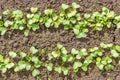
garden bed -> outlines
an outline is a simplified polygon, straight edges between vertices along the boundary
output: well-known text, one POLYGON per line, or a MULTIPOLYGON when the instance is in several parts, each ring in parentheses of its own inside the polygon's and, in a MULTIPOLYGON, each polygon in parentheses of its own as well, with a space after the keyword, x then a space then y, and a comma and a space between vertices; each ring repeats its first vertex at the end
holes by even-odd
MULTIPOLYGON (((51 52, 54 50, 56 50, 56 47, 57 43, 60 43, 64 45, 68 51, 69 53, 72 48, 78 49, 83 48, 84 48, 88 49, 99 45, 101 42, 108 43, 112 43, 115 45, 120 45, 120 34, 119 36, 120 30, 116 28, 115 29, 115 25, 112 25, 112 27, 108 29, 109 28, 105 28, 101 31, 90 31, 87 36, 86 38, 82 38, 78 39, 76 38, 73 31, 69 30, 67 31, 62 28, 55 29, 53 28, 46 30, 44 26, 41 27, 44 27, 40 29, 35 32, 31 32, 28 37, 25 37, 23 33, 20 31, 7 31, 7 32, 4 36, 0 36, 0 52, 5 54, 2 54, 6 56, 7 56, 9 51, 13 51, 18 52, 23 51, 27 53, 29 53, 29 50, 31 46, 35 46, 38 50, 40 50, 44 48, 47 50, 47 53, 51 52)), ((78 3, 81 6, 79 10, 78 11, 83 14, 86 13, 91 13, 95 11, 101 11, 102 7, 106 7, 114 11, 119 15, 120 13, 120 1, 118 0, 34 0, 36 1, 30 0, 1 0, 0 3, 0 12, 2 12, 7 9, 11 10, 9 11, 15 11, 13 10, 19 9, 25 12, 29 12, 30 7, 38 7, 41 12, 48 8, 52 8, 56 12, 58 12, 62 3, 68 4, 71 5, 73 1, 74 2, 78 3)), ((62 75, 55 72, 49 72, 45 70, 47 69, 41 69, 41 74, 40 76, 41 80, 48 80, 48 78, 52 78, 52 80, 119 80, 120 75, 119 70, 119 66, 116 66, 114 70, 113 71, 109 71, 103 72, 99 70, 99 69, 95 67, 91 70, 86 73, 80 72, 76 74, 74 72, 67 76, 62 75)), ((33 76, 32 78, 31 72, 27 71, 23 71, 18 73, 16 73, 11 70, 5 74, 0 73, 2 74, 0 76, 1 80, 36 80, 33 76)))

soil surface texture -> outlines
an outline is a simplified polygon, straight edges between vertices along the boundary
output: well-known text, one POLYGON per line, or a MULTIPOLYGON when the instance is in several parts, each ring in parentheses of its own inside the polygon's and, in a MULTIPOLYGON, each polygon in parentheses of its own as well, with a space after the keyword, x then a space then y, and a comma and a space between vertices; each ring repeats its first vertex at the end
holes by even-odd
MULTIPOLYGON (((82 39, 77 39, 74 34, 73 31, 66 31, 62 29, 52 29, 46 30, 43 28, 36 32, 31 32, 29 36, 27 37, 26 37, 19 31, 8 31, 6 35, 2 36, 0 36, 0 52, 3 53, 5 54, 3 55, 7 55, 9 51, 13 51, 18 52, 23 51, 27 53, 29 53, 29 50, 31 46, 35 46, 37 49, 41 50, 42 48, 46 48, 48 52, 54 51, 57 43, 62 43, 67 49, 69 51, 73 48, 79 49, 80 48, 90 48, 96 46, 100 46, 98 45, 102 42, 107 43, 111 43, 115 44, 120 45, 120 30, 116 29, 114 25, 113 26, 113 27, 109 29, 106 28, 101 31, 102 32, 95 31, 91 31, 89 32, 87 37, 82 39)), ((69 4, 71 5, 72 2, 74 2, 78 3, 81 7, 79 10, 80 13, 91 13, 95 11, 101 11, 102 6, 103 7, 106 7, 110 9, 110 10, 114 10, 119 16, 120 14, 120 0, 0 0, 0 13, 5 10, 8 9, 9 9, 12 11, 18 9, 19 9, 25 12, 29 12, 29 8, 32 7, 38 7, 41 12, 48 8, 51 8, 55 10, 55 12, 58 12, 60 8, 62 3, 69 4)), ((41 74, 40 76, 42 80, 48 80, 48 77, 52 77, 52 80, 120 80, 120 68, 118 67, 116 67, 116 69, 114 71, 104 72, 99 71, 97 68, 93 68, 92 71, 88 71, 88 73, 86 74, 80 72, 76 74, 74 73, 73 73, 68 76, 64 76, 54 72, 50 73, 43 69, 41 70, 41 74)), ((32 78, 31 72, 26 72, 15 73, 11 71, 10 71, 5 74, 0 74, 0 80, 36 80, 33 76, 32 78)))

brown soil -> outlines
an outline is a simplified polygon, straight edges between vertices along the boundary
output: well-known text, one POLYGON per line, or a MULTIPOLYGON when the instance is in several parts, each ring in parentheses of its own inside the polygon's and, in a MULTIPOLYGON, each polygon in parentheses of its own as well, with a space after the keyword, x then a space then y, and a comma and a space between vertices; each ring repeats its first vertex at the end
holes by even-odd
MULTIPOLYGON (((73 32, 71 31, 66 31, 62 29, 56 29, 58 30, 52 29, 48 30, 42 29, 36 32, 31 32, 29 37, 24 37, 24 36, 21 32, 17 31, 11 32, 13 31, 8 31, 6 35, 4 36, 0 36, 0 52, 5 54, 6 55, 9 51, 13 50, 12 51, 18 52, 20 51, 29 52, 29 48, 32 46, 34 46, 40 50, 43 48, 47 48, 48 52, 54 51, 57 43, 62 43, 69 51, 73 48, 74 48, 78 49, 83 47, 88 48, 96 46, 98 46, 100 42, 109 43, 119 44, 120 46, 120 34, 119 36, 120 30, 114 28, 114 26, 110 29, 106 29, 106 27, 103 31, 99 32, 95 32, 91 31, 86 38, 82 39, 76 39, 73 32)), ((87 12, 89 13, 98 10, 96 11, 100 11, 103 6, 104 6, 110 9, 110 10, 114 10, 116 13, 120 15, 120 0, 1 0, 0 3, 0 12, 5 11, 3 10, 9 9, 12 11, 18 9, 20 9, 24 11, 29 12, 29 8, 33 6, 34 6, 38 7, 40 11, 44 11, 42 10, 49 8, 53 8, 56 12, 60 9, 60 5, 63 3, 70 4, 73 2, 76 2, 81 5, 81 7, 79 11, 82 13, 87 12)), ((119 71, 120 69, 116 69, 115 71, 101 73, 97 68, 95 68, 91 71, 90 72, 89 70, 87 74, 81 73, 81 72, 77 74, 73 73, 68 76, 58 75, 60 74, 54 73, 55 72, 50 73, 45 70, 42 70, 41 73, 42 73, 40 76, 42 80, 48 80, 48 77, 52 77, 52 80, 120 80, 120 75, 119 71)), ((9 73, 3 74, 0 75, 0 80, 37 80, 31 76, 30 72, 25 72, 15 73, 10 71, 9 73)))

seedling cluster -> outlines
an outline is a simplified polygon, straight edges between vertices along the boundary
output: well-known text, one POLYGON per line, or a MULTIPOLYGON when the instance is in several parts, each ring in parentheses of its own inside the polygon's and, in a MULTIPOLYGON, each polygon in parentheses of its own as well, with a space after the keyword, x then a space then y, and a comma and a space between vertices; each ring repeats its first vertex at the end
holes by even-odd
POLYGON ((67 30, 73 30, 73 31, 77 38, 82 38, 86 37, 88 32, 92 29, 94 30, 101 31, 103 28, 104 27, 110 28, 111 26, 111 24, 113 24, 117 25, 117 28, 120 28, 120 16, 117 16, 114 11, 110 11, 110 10, 104 7, 103 7, 101 12, 96 12, 98 11, 91 13, 93 14, 88 14, 86 13, 82 15, 78 12, 78 10, 80 7, 81 6, 74 2, 73 2, 71 6, 70 6, 66 4, 62 4, 59 13, 56 14, 53 10, 54 9, 45 9, 43 13, 39 12, 37 7, 31 7, 29 13, 25 13, 20 10, 16 10, 12 12, 8 11, 10 10, 5 10, 0 18, 0 29, 1 35, 3 35, 5 34, 7 30, 20 30, 24 31, 24 35, 27 36, 28 36, 30 31, 35 31, 39 29, 40 29, 41 25, 43 25, 47 28, 53 27, 56 28, 60 27, 60 25, 64 26, 64 29, 67 30), (7 16, 7 19, 3 19, 6 18, 7 16))
MULTIPOLYGON (((11 51, 8 53, 9 55, 5 57, 2 55, 0 55, 0 71, 3 73, 7 72, 10 69, 14 69, 14 72, 19 72, 24 70, 29 71, 31 71, 33 76, 35 77, 39 75, 41 73, 40 68, 46 68, 46 70, 51 72, 52 71, 58 72, 60 74, 69 75, 71 71, 76 73, 82 70, 84 72, 86 72, 91 69, 91 66, 89 65, 94 64, 99 68, 97 69, 104 71, 113 70, 115 65, 114 66, 114 62, 120 64, 120 46, 119 45, 107 44, 101 43, 99 47, 94 47, 89 49, 83 48, 79 50, 77 50, 74 48, 72 49, 70 53, 68 53, 68 52, 64 46, 58 43, 55 51, 49 52, 51 53, 46 54, 46 50, 44 49, 43 49, 40 51, 34 47, 33 46, 30 48, 30 52, 29 54, 24 52, 15 53, 14 51, 11 51), (48 55, 43 63, 42 58, 45 56, 43 55, 48 55), (116 61, 116 59, 119 60, 119 61, 116 61), (107 55, 106 53, 107 50, 107 55), (16 61, 17 58, 17 63, 16 61)), ((93 66, 95 65, 91 65, 93 66)))

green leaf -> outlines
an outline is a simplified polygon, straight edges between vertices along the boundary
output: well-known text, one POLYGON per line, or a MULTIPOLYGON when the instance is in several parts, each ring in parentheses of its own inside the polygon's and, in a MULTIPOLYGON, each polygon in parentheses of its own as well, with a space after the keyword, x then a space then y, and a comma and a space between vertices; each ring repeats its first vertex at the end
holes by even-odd
POLYGON ((115 46, 115 48, 119 53, 120 51, 120 46, 116 45, 118 46, 115 46))
POLYGON ((60 56, 60 52, 56 52, 54 51, 51 53, 54 58, 56 58, 60 56))
POLYGON ((116 15, 114 11, 110 11, 107 15, 107 18, 111 19, 115 18, 116 15))
POLYGON ((120 14, 119 16, 115 16, 115 20, 120 21, 120 14))
POLYGON ((71 29, 72 25, 70 24, 68 24, 64 26, 64 30, 68 30, 71 29))
POLYGON ((76 54, 76 59, 81 59, 83 55, 81 52, 77 55, 76 54))
POLYGON ((105 66, 105 70, 108 70, 106 71, 110 70, 114 70, 114 66, 110 64, 109 64, 105 66))
POLYGON ((105 65, 107 64, 107 61, 104 59, 102 59, 101 62, 104 66, 105 65))
POLYGON ((70 18, 76 15, 77 11, 74 9, 70 11, 69 12, 67 15, 69 19, 70 18))
POLYGON ((120 22, 118 24, 117 22, 117 27, 119 30, 120 26, 120 22))
POLYGON ((59 49, 63 48, 63 44, 62 46, 59 42, 57 45, 58 50, 59 49))
POLYGON ((14 68, 14 72, 16 72, 20 71, 19 66, 17 66, 14 68))
POLYGON ((27 62, 26 65, 26 69, 27 71, 31 69, 31 67, 30 63, 27 62))
POLYGON ((81 67, 83 71, 87 72, 86 71, 88 70, 87 66, 88 65, 84 63, 81 67))
POLYGON ((78 4, 74 2, 73 1, 72 6, 74 9, 80 8, 80 4, 79 6, 78 4))
POLYGON ((52 15, 53 11, 52 9, 47 9, 43 12, 47 15, 52 15))
POLYGON ((100 44, 101 49, 102 48, 107 48, 108 46, 102 42, 100 44))
POLYGON ((15 64, 14 63, 10 63, 5 66, 9 69, 13 67, 14 67, 15 64))
POLYGON ((72 48, 71 53, 71 54, 75 55, 79 53, 79 51, 74 48, 72 48))
POLYGON ((62 68, 60 67, 55 67, 55 71, 59 73, 59 75, 62 71, 62 68))
POLYGON ((7 27, 8 27, 13 24, 13 22, 8 20, 7 19, 4 23, 4 26, 7 27))
POLYGON ((62 60, 63 62, 67 62, 69 57, 67 56, 69 55, 66 54, 62 55, 62 60))
POLYGON ((20 57, 22 58, 26 57, 27 54, 23 52, 20 52, 20 57))
POLYGON ((32 72, 32 76, 35 77, 39 75, 40 73, 41 72, 37 69, 34 69, 32 72))
POLYGON ((26 62, 24 61, 19 61, 18 64, 18 68, 17 66, 18 70, 22 70, 26 68, 26 62))
POLYGON ((112 58, 111 58, 107 56, 105 59, 107 63, 112 63, 112 58))
POLYGON ((76 38, 84 38, 88 35, 85 33, 78 33, 80 34, 76 35, 76 38))
POLYGON ((70 18, 71 23, 75 24, 76 23, 76 19, 74 18, 70 18))
POLYGON ((58 20, 54 22, 54 27, 57 28, 58 28, 61 23, 60 19, 58 19, 58 20))
POLYGON ((38 62, 34 62, 35 69, 36 68, 38 68, 42 66, 42 62, 40 61, 36 61, 38 62))
POLYGON ((64 75, 68 75, 69 71, 69 69, 65 67, 62 67, 62 70, 64 75))
POLYGON ((38 9, 37 7, 31 7, 30 9, 32 13, 36 13, 38 9))
POLYGON ((4 61, 5 64, 8 64, 10 60, 9 58, 5 58, 4 61))
POLYGON ((115 50, 111 50, 111 53, 114 58, 115 58, 119 57, 119 53, 115 50))
POLYGON ((45 65, 48 71, 52 71, 53 67, 53 63, 50 63, 45 65))
POLYGON ((78 13, 77 12, 76 17, 78 21, 81 20, 81 15, 78 13))
POLYGON ((82 63, 78 61, 76 61, 75 63, 74 61, 73 68, 74 69, 76 69, 82 66, 82 63))
POLYGON ((4 22, 0 20, 0 27, 2 27, 4 23, 2 23, 4 22))
POLYGON ((90 18, 90 14, 84 14, 84 18, 86 19, 90 18))
POLYGON ((34 14, 27 14, 26 16, 28 19, 33 18, 34 14))
POLYGON ((38 48, 37 50, 33 45, 30 49, 30 53, 32 54, 36 54, 38 52, 38 48))
POLYGON ((39 25, 37 24, 32 24, 32 30, 35 31, 39 29, 39 25))
POLYGON ((65 10, 69 8, 69 6, 65 4, 62 4, 62 9, 65 10))
POLYGON ((50 20, 49 18, 45 24, 45 25, 48 29, 50 27, 52 23, 52 19, 50 17, 50 20))
POLYGON ((11 51, 10 50, 9 55, 10 57, 15 58, 17 55, 15 52, 11 51))
POLYGON ((93 61, 93 57, 92 56, 88 56, 88 58, 87 56, 84 62, 84 63, 88 65, 89 64, 93 61))
POLYGON ((10 13, 11 12, 7 9, 8 10, 3 11, 3 15, 9 15, 10 13))
POLYGON ((31 58, 31 60, 32 62, 37 63, 39 61, 38 57, 34 56, 31 58))
POLYGON ((99 64, 98 67, 101 71, 102 70, 104 69, 104 65, 103 64, 99 64))
POLYGON ((68 55, 68 62, 70 62, 74 61, 74 57, 72 55, 68 55))
POLYGON ((64 46, 61 50, 63 54, 67 54, 67 51, 65 47, 64 46))
POLYGON ((8 69, 4 67, 1 69, 2 73, 5 73, 7 70, 8 69))
POLYGON ((84 48, 82 48, 81 51, 84 56, 87 56, 88 54, 86 49, 84 48))
POLYGON ((58 18, 57 14, 53 13, 52 16, 53 21, 56 21, 58 18))
POLYGON ((29 63, 31 61, 31 57, 27 55, 25 58, 29 63))
POLYGON ((46 49, 45 48, 41 50, 41 55, 45 54, 46 53, 46 49))
POLYGON ((25 30, 24 31, 24 35, 27 36, 29 35, 29 30, 27 29, 25 30))
POLYGON ((15 10, 14 12, 13 10, 12 17, 16 18, 14 19, 17 20, 23 17, 23 12, 20 10, 15 10))
POLYGON ((106 14, 109 13, 109 9, 105 7, 103 7, 102 10, 102 12, 106 14))
POLYGON ((53 57, 52 53, 48 53, 48 60, 52 60, 53 58, 53 57))
POLYGON ((6 33, 7 29, 8 28, 3 27, 1 29, 0 27, 1 33, 1 35, 4 35, 6 33))

